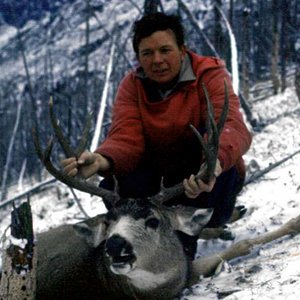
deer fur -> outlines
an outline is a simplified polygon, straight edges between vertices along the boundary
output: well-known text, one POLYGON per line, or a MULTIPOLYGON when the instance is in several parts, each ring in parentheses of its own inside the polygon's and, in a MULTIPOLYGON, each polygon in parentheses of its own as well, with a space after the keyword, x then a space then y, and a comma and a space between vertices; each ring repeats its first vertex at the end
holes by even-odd
POLYGON ((180 207, 168 208, 157 203, 148 201, 130 199, 121 201, 121 204, 114 208, 106 214, 100 215, 74 225, 65 225, 39 235, 37 241, 38 264, 37 269, 37 300, 99 299, 103 300, 132 299, 146 300, 156 299, 165 300, 174 298, 187 284, 190 278, 191 270, 191 261, 185 254, 181 243, 176 231, 197 235, 209 220, 212 213, 211 209, 196 209, 180 207), (113 244, 112 240, 120 238, 131 249, 126 253, 126 248, 121 245, 116 244, 111 251, 119 252, 120 256, 133 255, 135 259, 127 263, 114 264, 114 258, 118 262, 119 257, 114 257, 108 253, 108 243, 113 244))

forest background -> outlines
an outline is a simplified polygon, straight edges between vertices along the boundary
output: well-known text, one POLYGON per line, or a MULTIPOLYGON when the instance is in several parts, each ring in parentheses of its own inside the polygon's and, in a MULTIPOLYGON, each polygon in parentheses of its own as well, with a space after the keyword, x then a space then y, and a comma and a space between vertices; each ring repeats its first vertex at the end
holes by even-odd
MULTIPOLYGON (((0 201, 4 202, 10 199, 9 189, 18 183, 18 191, 23 192, 23 183, 44 182, 47 177, 42 166, 38 160, 33 146, 31 130, 33 126, 37 127, 44 145, 51 134, 47 105, 50 95, 54 100, 56 112, 59 116, 60 124, 73 145, 77 145, 89 111, 93 111, 93 116, 90 143, 100 144, 107 133, 111 117, 111 109, 118 84, 128 70, 137 66, 131 45, 131 28, 133 21, 139 18, 145 13, 158 10, 178 14, 181 18, 185 27, 188 47, 200 54, 220 57, 225 60, 230 73, 236 65, 239 70, 239 92, 243 112, 251 130, 260 132, 267 124, 251 112, 253 103, 284 91, 290 85, 295 86, 299 98, 300 42, 299 30, 300 24, 300 1, 274 0, 234 0, 229 1, 213 0, 200 1, 194 0, 144 1, 62 0, 58 1, 42 0, 2 0, 0 4, 0 185, 0 201), (233 57, 235 44, 230 33, 230 26, 236 40, 237 57, 233 57), (260 82, 269 82, 261 88, 256 88, 260 82), (101 130, 96 131, 97 125, 101 130)), ((60 157, 60 148, 54 148, 54 156, 60 157)))

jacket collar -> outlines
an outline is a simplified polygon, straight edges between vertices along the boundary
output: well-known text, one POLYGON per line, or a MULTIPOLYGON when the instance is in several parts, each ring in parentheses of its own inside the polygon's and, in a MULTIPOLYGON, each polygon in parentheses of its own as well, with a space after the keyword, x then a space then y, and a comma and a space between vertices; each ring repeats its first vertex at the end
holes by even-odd
POLYGON ((188 54, 185 54, 181 67, 180 73, 179 76, 178 83, 181 82, 192 81, 196 80, 196 76, 193 70, 192 66, 191 59, 188 54))

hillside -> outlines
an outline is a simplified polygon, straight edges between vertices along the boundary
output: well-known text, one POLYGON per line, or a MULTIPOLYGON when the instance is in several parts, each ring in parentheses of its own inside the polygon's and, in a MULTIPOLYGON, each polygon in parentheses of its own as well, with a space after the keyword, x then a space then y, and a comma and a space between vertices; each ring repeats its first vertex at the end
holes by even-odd
MULTIPOLYGON (((248 300, 254 299, 265 300, 298 299, 300 287, 300 235, 293 238, 287 237, 271 243, 263 247, 255 248, 250 256, 234 260, 227 267, 218 277, 202 279, 197 286, 188 291, 183 299, 218 299, 235 300, 239 299, 248 300)), ((300 163, 300 153, 292 159, 268 173, 257 181, 246 186, 238 199, 239 203, 247 207, 248 211, 245 217, 229 227, 237 236, 234 242, 261 234, 275 229, 290 219, 299 215, 300 199, 300 175, 298 170, 300 163)), ((300 149, 300 130, 299 126, 300 106, 293 88, 289 88, 284 94, 268 98, 261 102, 253 103, 253 109, 261 119, 271 123, 265 127, 262 132, 254 133, 254 137, 252 147, 245 157, 246 162, 251 168, 251 172, 256 172, 300 149)), ((202 256, 228 247, 232 242, 212 241, 199 242, 199 251, 202 256)))

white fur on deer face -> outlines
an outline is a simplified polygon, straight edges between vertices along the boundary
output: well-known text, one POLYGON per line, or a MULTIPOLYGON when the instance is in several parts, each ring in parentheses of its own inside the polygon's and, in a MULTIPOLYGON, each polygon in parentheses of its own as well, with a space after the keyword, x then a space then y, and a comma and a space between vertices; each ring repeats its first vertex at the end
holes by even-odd
MULTIPOLYGON (((126 275, 130 278, 138 278, 138 274, 142 271, 149 278, 153 273, 153 276, 165 271, 165 267, 162 267, 161 260, 170 259, 170 254, 173 249, 169 245, 162 247, 164 240, 174 234, 173 230, 169 221, 149 204, 151 203, 141 205, 134 201, 127 204, 120 210, 112 210, 107 216, 109 226, 107 230, 106 251, 111 264, 110 269, 116 274, 126 275)), ((182 248, 179 242, 175 238, 177 248, 182 248)))
POLYGON ((194 208, 186 208, 182 207, 168 208, 145 199, 146 200, 125 200, 114 207, 106 214, 94 218, 80 223, 75 225, 75 229, 85 236, 86 241, 93 247, 97 247, 102 242, 104 242, 105 260, 108 268, 116 275, 125 275, 138 289, 151 289, 158 285, 168 281, 175 277, 187 275, 179 270, 186 270, 187 259, 184 253, 182 245, 177 236, 174 230, 179 230, 189 234, 197 235, 208 221, 212 213, 212 210, 201 210, 194 208))

